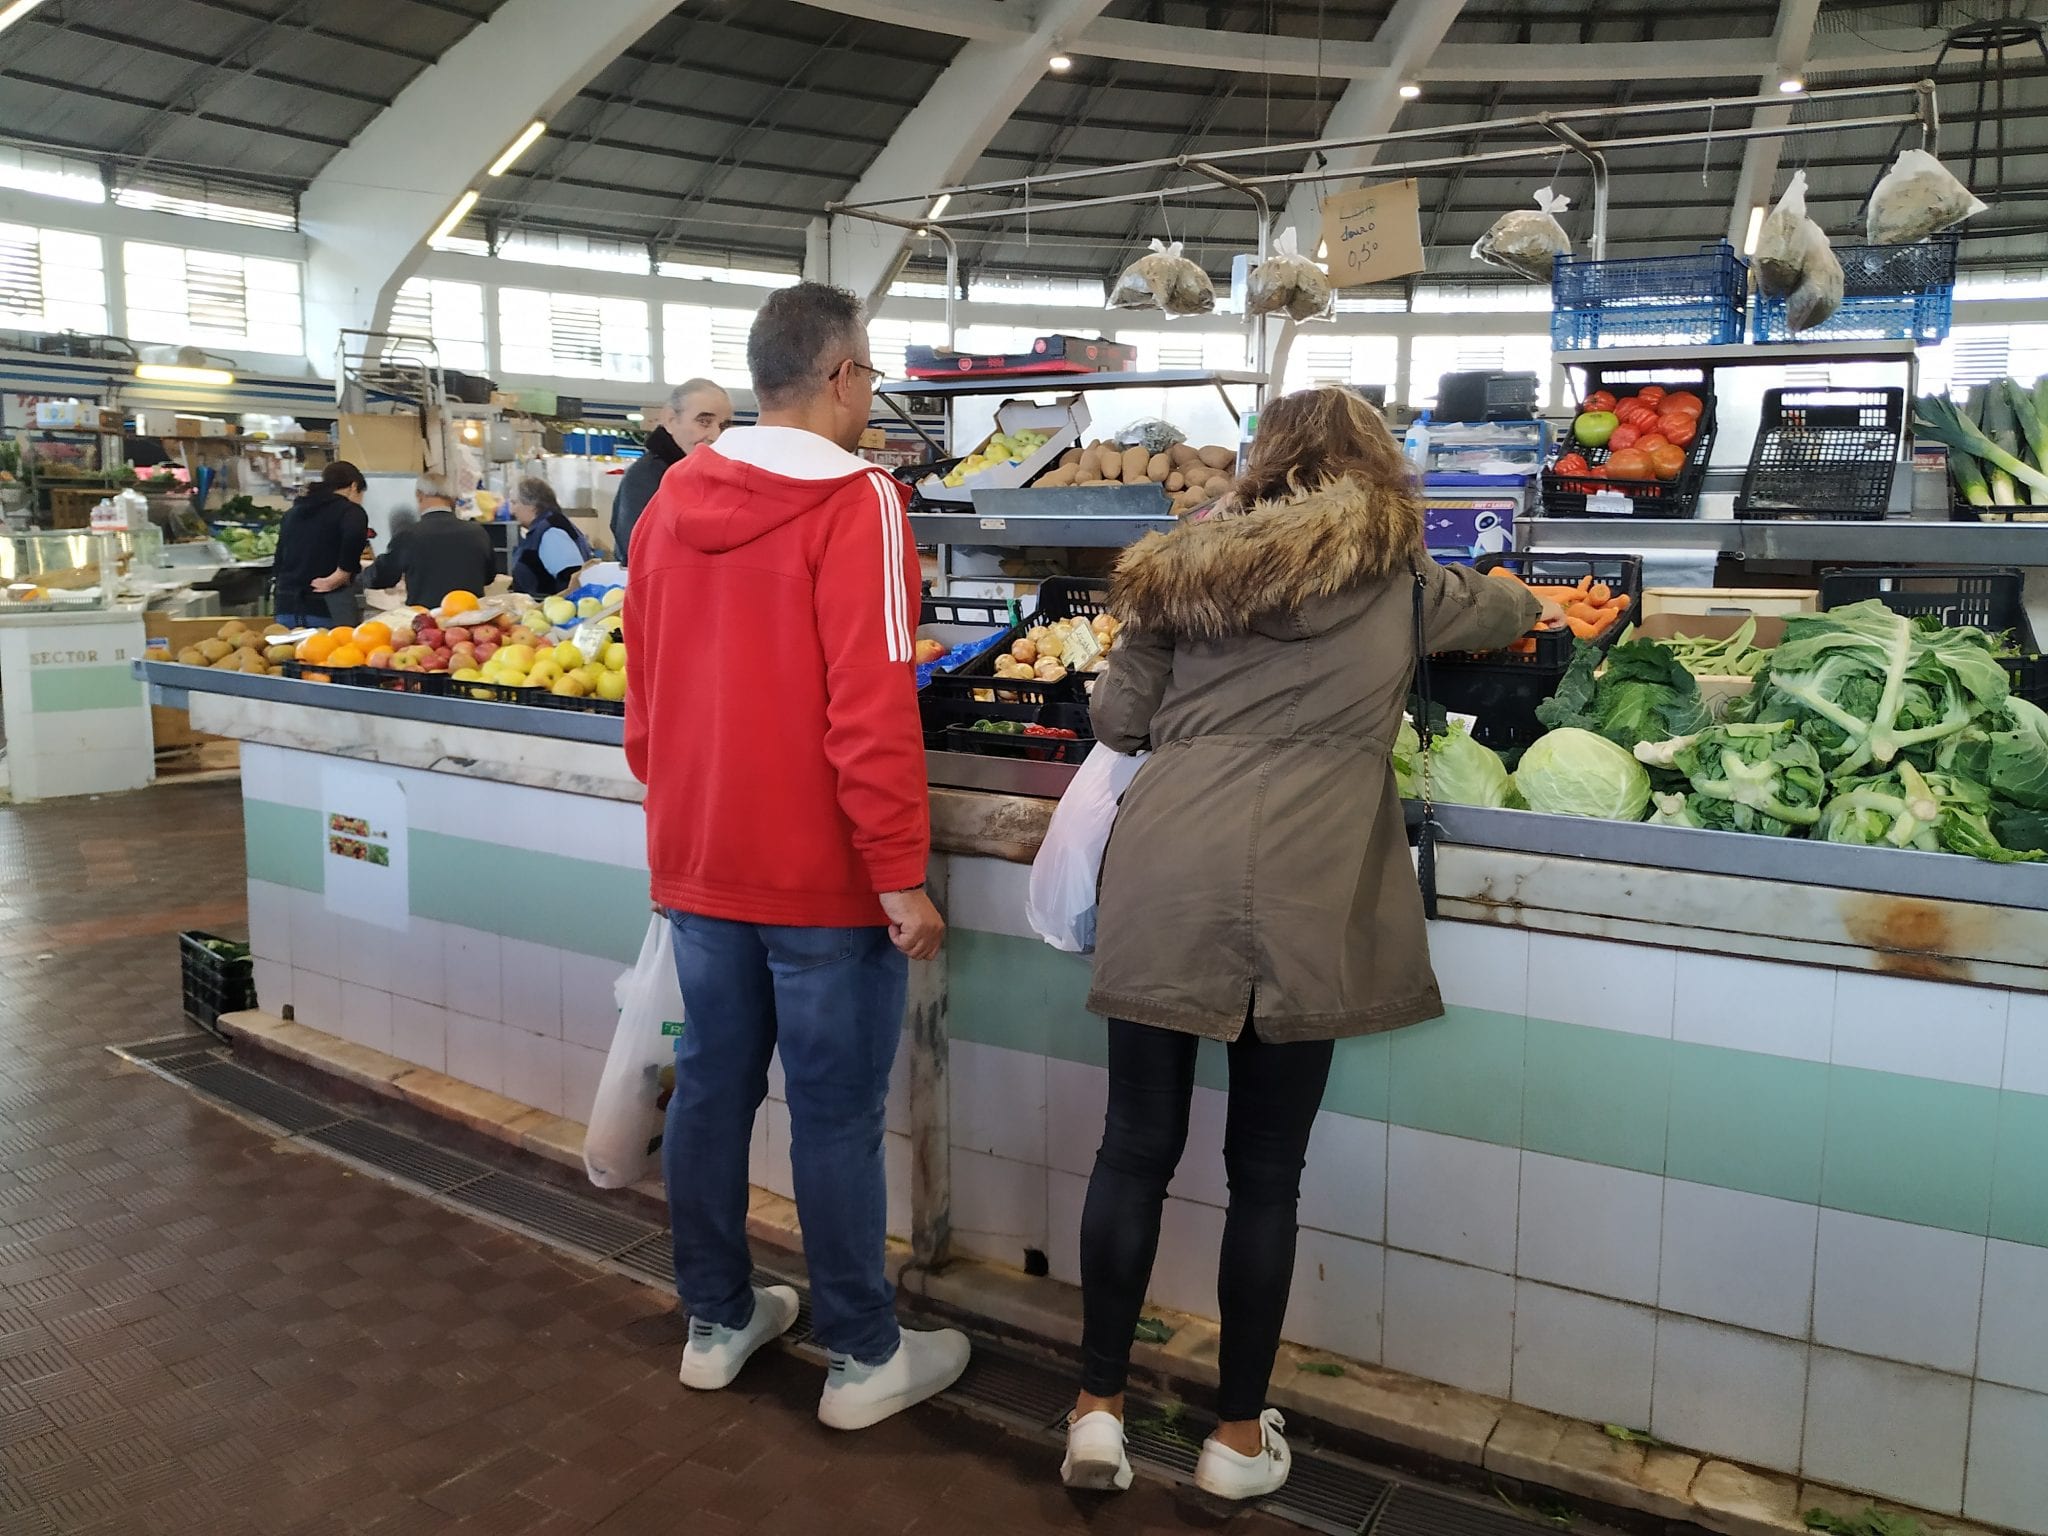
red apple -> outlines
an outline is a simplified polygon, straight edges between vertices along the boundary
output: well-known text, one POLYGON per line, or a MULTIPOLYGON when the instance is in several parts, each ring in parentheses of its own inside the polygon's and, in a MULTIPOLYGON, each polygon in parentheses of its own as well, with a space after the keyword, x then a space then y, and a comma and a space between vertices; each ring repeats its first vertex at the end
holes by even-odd
POLYGON ((488 660, 500 647, 496 642, 485 641, 476 645, 474 653, 479 661, 488 660))
POLYGON ((471 631, 465 626, 449 626, 441 631, 442 639, 447 643, 452 644, 471 639, 471 631))

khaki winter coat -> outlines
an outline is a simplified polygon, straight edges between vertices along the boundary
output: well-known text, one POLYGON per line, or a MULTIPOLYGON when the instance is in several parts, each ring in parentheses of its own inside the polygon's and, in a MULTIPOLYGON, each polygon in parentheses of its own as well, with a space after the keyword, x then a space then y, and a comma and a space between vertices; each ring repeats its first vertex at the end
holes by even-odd
POLYGON ((1415 668, 1413 601, 1418 573, 1424 584, 1425 639, 1431 651, 1496 648, 1527 631, 1541 607, 1521 585, 1437 565, 1423 554, 1420 506, 1412 492, 1341 480, 1317 492, 1145 538, 1121 559, 1111 602, 1130 628, 1092 694, 1096 736, 1118 751, 1152 750, 1123 799, 1103 863, 1091 1010, 1100 1014, 1230 1041, 1253 1019, 1259 1039, 1278 1042, 1343 1038, 1418 1022, 1443 1012, 1389 755, 1415 668))

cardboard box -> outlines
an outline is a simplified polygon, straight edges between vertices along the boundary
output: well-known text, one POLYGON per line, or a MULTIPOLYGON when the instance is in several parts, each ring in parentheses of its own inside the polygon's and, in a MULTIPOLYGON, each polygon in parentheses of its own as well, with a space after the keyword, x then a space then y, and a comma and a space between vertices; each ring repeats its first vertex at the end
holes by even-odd
POLYGON ((171 435, 178 437, 196 437, 204 435, 205 419, 196 416, 176 415, 172 422, 171 435))
MULTIPOLYGON (((1663 614, 1698 616, 1734 616, 1738 622, 1742 616, 1781 616, 1820 612, 1818 589, 1755 589, 1655 587, 1644 590, 1641 613, 1645 620, 1663 614)), ((1687 633, 1705 633, 1688 629, 1687 633)))
MULTIPOLYGON (((172 660, 184 648, 216 637, 226 619, 221 617, 179 618, 152 611, 145 611, 143 618, 147 654, 150 660, 172 660)), ((188 710, 151 705, 153 744, 158 751, 183 748, 223 739, 191 729, 188 710)))
MULTIPOLYGON (((1052 467, 1066 450, 1079 445, 1091 419, 1084 398, 1076 394, 1046 406, 1023 400, 1006 400, 995 413, 997 430, 1005 434, 1019 430, 1044 430, 1051 433, 1046 443, 1020 463, 986 470, 957 487, 947 487, 939 475, 926 476, 917 489, 928 501, 972 506, 974 490, 1021 488, 1052 467)), ((970 452, 979 452, 990 440, 986 438, 970 452)))
MULTIPOLYGON (((1725 639, 1735 634, 1752 617, 1756 625, 1753 644, 1764 649, 1774 649, 1784 639, 1785 619, 1781 615, 1732 613, 1683 614, 1668 611, 1644 616, 1635 628, 1640 637, 1666 641, 1680 635, 1692 638, 1725 639)), ((1696 680, 1707 706, 1717 719, 1724 715, 1729 700, 1746 695, 1754 688, 1754 678, 1733 676, 1697 675, 1696 680)), ((1773 597, 1800 595, 1796 593, 1769 593, 1773 597)))
POLYGON ((338 420, 338 457, 367 472, 404 473, 419 474, 426 466, 426 446, 418 417, 411 415, 344 414, 338 420))

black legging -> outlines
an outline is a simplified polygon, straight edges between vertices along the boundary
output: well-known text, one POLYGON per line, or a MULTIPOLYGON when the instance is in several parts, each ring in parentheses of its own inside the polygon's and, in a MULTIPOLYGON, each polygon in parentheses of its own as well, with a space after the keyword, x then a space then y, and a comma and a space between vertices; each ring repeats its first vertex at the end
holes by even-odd
MULTIPOLYGON (((1221 1327, 1219 1412, 1224 1421, 1250 1420, 1262 1413, 1293 1277, 1300 1176, 1313 1123, 1334 1058, 1332 1041, 1274 1044, 1259 1041, 1249 1025, 1228 1051, 1230 1081, 1224 1150, 1230 1197, 1221 1246, 1218 1288, 1221 1327)), ((1100 1397, 1121 1393, 1156 1253, 1163 1203, 1186 1142, 1198 1044, 1195 1036, 1113 1019, 1109 1024, 1109 1089, 1107 1123, 1083 1210, 1080 1253, 1084 1295, 1083 1390, 1100 1397)))

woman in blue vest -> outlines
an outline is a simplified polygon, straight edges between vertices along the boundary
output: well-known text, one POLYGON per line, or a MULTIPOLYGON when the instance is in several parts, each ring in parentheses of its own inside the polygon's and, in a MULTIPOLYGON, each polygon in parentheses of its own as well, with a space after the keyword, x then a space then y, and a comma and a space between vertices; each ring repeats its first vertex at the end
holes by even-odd
POLYGON ((511 501, 511 511, 524 533, 511 555, 510 572, 514 591, 538 598, 554 595, 571 586, 579 569, 594 557, 591 544, 562 511, 550 485, 544 479, 529 477, 519 480, 511 501))

